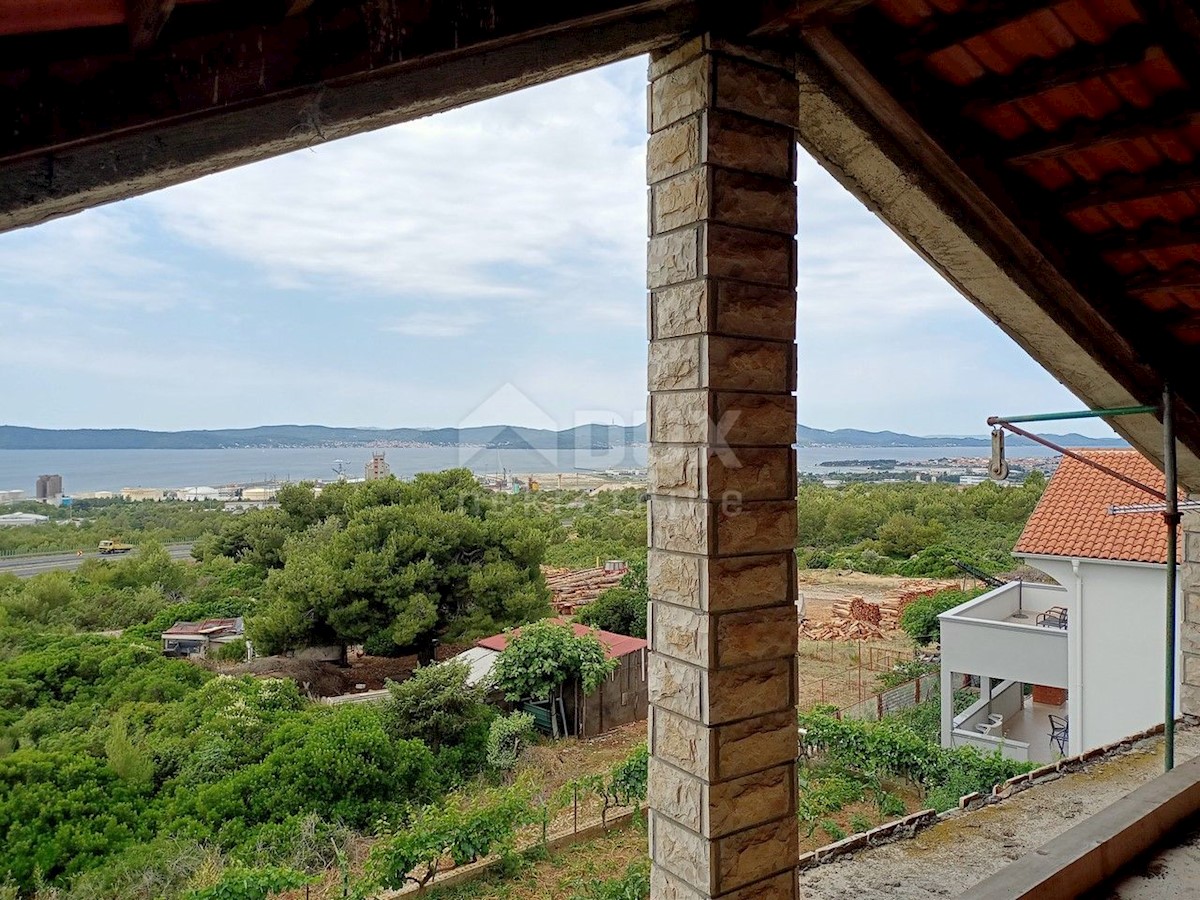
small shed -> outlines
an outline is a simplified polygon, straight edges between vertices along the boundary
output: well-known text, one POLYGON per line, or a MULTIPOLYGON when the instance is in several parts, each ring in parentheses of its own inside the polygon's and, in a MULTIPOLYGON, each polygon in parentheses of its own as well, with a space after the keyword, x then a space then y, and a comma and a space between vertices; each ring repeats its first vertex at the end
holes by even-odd
MULTIPOLYGON (((637 721, 643 721, 648 717, 647 640, 590 628, 578 623, 569 623, 578 635, 595 634, 605 649, 607 659, 618 659, 618 666, 605 680, 598 689, 587 695, 582 694, 581 685, 576 681, 564 686, 562 697, 569 733, 584 738, 593 737, 617 727, 637 721)), ((499 634, 478 641, 474 649, 466 653, 476 655, 467 661, 472 665, 472 674, 486 666, 488 674, 500 653, 507 647, 507 634, 499 634), (490 651, 490 657, 475 651, 490 651)))
POLYGON ((244 635, 244 623, 242 617, 209 619, 199 622, 178 621, 162 633, 163 655, 178 657, 207 656, 211 650, 240 638, 244 635))

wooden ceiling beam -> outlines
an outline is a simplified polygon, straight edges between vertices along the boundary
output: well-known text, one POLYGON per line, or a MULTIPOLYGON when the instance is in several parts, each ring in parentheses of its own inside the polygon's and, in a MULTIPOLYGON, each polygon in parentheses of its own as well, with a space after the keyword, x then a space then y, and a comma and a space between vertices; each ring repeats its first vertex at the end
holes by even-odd
MULTIPOLYGON (((183 17, 171 24, 169 45, 87 61, 86 79, 71 81, 79 72, 77 63, 49 64, 39 79, 0 71, 0 103, 13 127, 0 136, 0 233, 331 140, 444 111, 669 46, 709 26, 704 10, 693 0, 655 0, 544 4, 512 0, 494 32, 477 22, 439 19, 418 29, 381 31, 362 15, 362 3, 334 4, 325 0, 301 15, 229 32, 184 36, 183 17)), ((453 13, 460 4, 437 4, 435 8, 453 13)))
POLYGON ((1058 131, 1048 132, 1037 129, 1017 139, 1005 142, 998 138, 997 156, 1015 165, 1040 159, 1051 159, 1099 145, 1150 137, 1200 122, 1200 101, 1191 91, 1179 90, 1163 96, 1146 108, 1127 107, 1100 120, 1074 119, 1058 131))
POLYGON ((992 106, 1017 101, 1042 94, 1059 86, 1077 83, 1123 70, 1144 61, 1154 42, 1153 36, 1144 25, 1137 24, 1123 29, 1108 42, 1098 45, 1080 42, 1060 55, 1050 58, 1034 57, 1009 74, 990 74, 958 89, 969 108, 978 105, 992 106))

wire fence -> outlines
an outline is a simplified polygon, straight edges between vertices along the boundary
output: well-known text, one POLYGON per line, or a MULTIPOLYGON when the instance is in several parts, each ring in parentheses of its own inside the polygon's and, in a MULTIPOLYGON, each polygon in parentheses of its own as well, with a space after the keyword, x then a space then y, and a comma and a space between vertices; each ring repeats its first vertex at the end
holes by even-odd
POLYGON ((893 671, 896 666, 916 658, 915 652, 863 643, 826 642, 805 645, 799 661, 801 675, 799 705, 801 712, 820 705, 832 705, 840 709, 864 701, 878 693, 879 688, 877 679, 880 674, 893 671), (814 661, 821 663, 850 663, 844 670, 817 679, 805 675, 805 663, 814 661))

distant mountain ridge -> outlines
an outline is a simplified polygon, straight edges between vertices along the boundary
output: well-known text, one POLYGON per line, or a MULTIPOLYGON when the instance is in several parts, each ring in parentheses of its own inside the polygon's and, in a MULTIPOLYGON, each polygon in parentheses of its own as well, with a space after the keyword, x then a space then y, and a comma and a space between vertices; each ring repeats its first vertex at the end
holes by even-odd
MULTIPOLYGON (((982 435, 976 436, 916 436, 888 431, 872 432, 853 429, 842 429, 830 431, 797 425, 797 445, 803 447, 852 447, 856 448, 879 447, 913 448, 926 447, 990 447, 990 439, 985 428, 981 428, 982 435)), ((1062 434, 1042 434, 1041 436, 1054 443, 1071 448, 1118 448, 1130 446, 1123 440, 1118 438, 1094 438, 1075 433, 1062 434)), ((1029 447, 1038 446, 1034 441, 1015 435, 1007 434, 1006 447, 1029 447)))
MULTIPOLYGON (((0 425, 0 450, 207 449, 418 445, 423 446, 480 446, 499 449, 567 450, 601 449, 646 443, 646 424, 629 427, 592 424, 559 431, 504 425, 436 429, 404 428, 386 429, 333 427, 314 425, 275 425, 250 428, 167 432, 132 429, 79 429, 59 430, 0 425)), ((798 447, 897 448, 944 447, 982 448, 991 445, 987 435, 922 437, 889 431, 872 432, 853 429, 825 430, 796 425, 798 447)), ((1070 447, 1123 447, 1128 445, 1119 439, 1094 438, 1072 433, 1043 435, 1051 441, 1070 447)), ((1009 434, 1008 447, 1036 446, 1028 440, 1009 434)))

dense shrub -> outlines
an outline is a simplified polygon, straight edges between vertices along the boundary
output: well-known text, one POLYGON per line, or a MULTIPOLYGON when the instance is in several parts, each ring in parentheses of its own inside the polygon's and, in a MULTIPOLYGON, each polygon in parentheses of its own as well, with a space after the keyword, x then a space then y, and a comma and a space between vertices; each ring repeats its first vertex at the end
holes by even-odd
POLYGON ((423 740, 436 752, 444 746, 461 743, 469 729, 486 723, 492 716, 490 708, 484 703, 485 689, 482 684, 472 685, 468 683, 470 668, 466 663, 451 661, 420 668, 407 681, 388 682, 389 698, 383 708, 383 720, 388 731, 394 738, 423 740))
POLYGON ((900 626, 919 647, 939 641, 940 637, 939 615, 980 595, 983 590, 967 591, 948 590, 916 599, 907 606, 901 615, 900 626))

